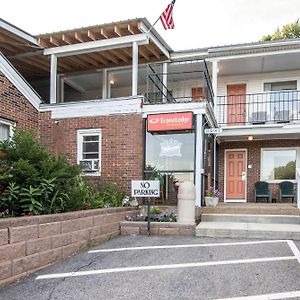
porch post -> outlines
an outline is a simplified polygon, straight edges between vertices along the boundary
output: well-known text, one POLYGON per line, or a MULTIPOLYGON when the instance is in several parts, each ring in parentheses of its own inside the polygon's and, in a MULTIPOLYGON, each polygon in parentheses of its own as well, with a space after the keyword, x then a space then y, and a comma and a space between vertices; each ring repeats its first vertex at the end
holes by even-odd
POLYGON ((212 60, 212 86, 214 94, 214 103, 216 106, 217 102, 217 96, 218 80, 218 61, 214 60, 213 62, 212 60))
POLYGON ((102 99, 106 99, 108 98, 107 95, 108 86, 107 73, 107 69, 104 69, 102 75, 102 99))
POLYGON ((163 103, 167 102, 167 75, 168 65, 167 63, 163 63, 163 99, 163 103))
POLYGON ((197 114, 196 117, 196 122, 197 126, 196 131, 196 150, 195 157, 196 161, 195 166, 195 177, 196 197, 196 201, 195 205, 199 207, 201 207, 202 190, 202 178, 203 158, 203 131, 202 124, 203 118, 202 114, 197 114))
POLYGON ((297 208, 300 209, 300 168, 298 168, 297 171, 297 208))
POLYGON ((53 54, 51 56, 51 60, 50 79, 50 104, 55 104, 57 101, 57 56, 53 54))
POLYGON ((137 94, 138 76, 138 46, 137 42, 133 42, 132 49, 132 96, 136 96, 137 94))

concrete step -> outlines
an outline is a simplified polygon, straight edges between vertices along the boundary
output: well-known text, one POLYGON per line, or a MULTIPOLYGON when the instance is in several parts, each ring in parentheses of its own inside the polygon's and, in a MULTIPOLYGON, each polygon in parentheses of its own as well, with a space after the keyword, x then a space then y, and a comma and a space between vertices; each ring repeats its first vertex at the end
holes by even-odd
POLYGON ((202 207, 202 213, 207 214, 246 214, 269 215, 300 215, 300 210, 296 206, 296 204, 288 203, 272 203, 274 204, 266 203, 233 203, 235 204, 229 203, 220 203, 215 207, 202 207))
POLYGON ((201 215, 201 222, 228 222, 251 223, 260 223, 273 224, 271 223, 280 224, 300 224, 300 216, 294 215, 267 215, 245 214, 205 214, 205 213, 201 215))
POLYGON ((283 239, 300 240, 300 224, 272 224, 258 223, 236 222, 201 222, 196 228, 196 236, 201 237, 211 237, 246 238, 273 239, 283 239))

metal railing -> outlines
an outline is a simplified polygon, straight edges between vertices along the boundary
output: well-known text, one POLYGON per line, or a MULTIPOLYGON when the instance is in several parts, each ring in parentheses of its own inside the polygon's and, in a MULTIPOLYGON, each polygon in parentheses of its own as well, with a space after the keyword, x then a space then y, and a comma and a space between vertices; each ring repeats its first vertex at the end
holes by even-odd
POLYGON ((205 60, 181 61, 163 63, 157 63, 149 65, 147 71, 147 91, 145 95, 145 104, 171 103, 182 102, 190 102, 192 101, 197 102, 206 101, 210 102, 213 107, 214 103, 214 95, 209 72, 205 60), (167 72, 164 72, 163 64, 167 64, 167 72), (193 89, 198 89, 197 95, 193 95, 193 89))
POLYGON ((235 95, 223 96, 218 96, 215 110, 216 117, 220 126, 234 126, 251 125, 285 123, 300 120, 300 91, 294 90, 282 91, 235 95))

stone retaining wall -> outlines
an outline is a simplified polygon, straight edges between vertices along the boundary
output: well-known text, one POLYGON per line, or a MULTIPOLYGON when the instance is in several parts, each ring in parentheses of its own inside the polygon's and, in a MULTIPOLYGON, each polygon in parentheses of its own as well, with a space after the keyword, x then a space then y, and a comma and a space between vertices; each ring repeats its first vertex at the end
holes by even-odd
MULTIPOLYGON (((195 236, 195 230, 196 224, 181 224, 174 222, 151 222, 150 233, 154 235, 180 235, 195 236)), ((128 221, 120 222, 121 235, 137 235, 141 234, 144 235, 148 234, 147 226, 147 222, 128 221)))
POLYGON ((125 219, 126 215, 137 214, 137 210, 133 208, 109 208, 105 209, 98 209, 58 214, 16 218, 0 219, 0 287, 4 286, 51 264, 67 257, 79 251, 96 243, 102 242, 120 234, 120 229, 119 222, 125 219))

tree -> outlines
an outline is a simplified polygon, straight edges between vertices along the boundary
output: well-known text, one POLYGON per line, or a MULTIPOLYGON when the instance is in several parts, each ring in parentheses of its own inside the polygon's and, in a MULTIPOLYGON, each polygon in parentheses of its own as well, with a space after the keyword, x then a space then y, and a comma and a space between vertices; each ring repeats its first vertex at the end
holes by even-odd
POLYGON ((275 34, 263 36, 260 41, 260 42, 276 40, 289 39, 300 38, 300 28, 299 19, 294 22, 289 24, 284 25, 281 29, 279 28, 273 33, 275 34))

